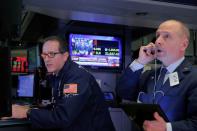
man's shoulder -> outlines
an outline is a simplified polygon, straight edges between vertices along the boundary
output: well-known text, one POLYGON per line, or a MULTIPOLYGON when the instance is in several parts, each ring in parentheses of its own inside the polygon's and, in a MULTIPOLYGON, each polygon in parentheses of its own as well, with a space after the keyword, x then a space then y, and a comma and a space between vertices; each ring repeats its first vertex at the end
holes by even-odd
POLYGON ((68 70, 68 74, 66 75, 75 76, 79 76, 79 78, 86 78, 91 76, 91 74, 87 69, 82 66, 77 64, 78 63, 73 62, 72 63, 69 69, 68 70))

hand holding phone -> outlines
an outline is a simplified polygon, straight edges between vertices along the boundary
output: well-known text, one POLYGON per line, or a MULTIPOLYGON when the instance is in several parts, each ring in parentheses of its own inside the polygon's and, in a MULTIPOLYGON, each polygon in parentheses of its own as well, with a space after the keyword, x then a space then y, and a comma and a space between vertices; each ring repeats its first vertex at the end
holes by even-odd
POLYGON ((137 60, 139 63, 144 64, 144 65, 148 63, 156 58, 156 54, 157 50, 155 44, 153 43, 149 43, 149 44, 145 46, 141 46, 139 53, 139 56, 137 60))

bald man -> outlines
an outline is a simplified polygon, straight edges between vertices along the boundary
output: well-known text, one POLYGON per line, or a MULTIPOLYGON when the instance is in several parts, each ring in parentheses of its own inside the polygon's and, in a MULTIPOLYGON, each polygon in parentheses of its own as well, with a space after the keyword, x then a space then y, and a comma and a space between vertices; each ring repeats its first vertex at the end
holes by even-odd
POLYGON ((168 20, 160 24, 156 32, 156 41, 140 48, 139 57, 132 62, 124 72, 120 78, 118 85, 116 89, 117 93, 121 98, 142 103, 153 104, 159 104, 167 116, 170 122, 163 121, 165 120, 156 112, 152 115, 156 120, 145 120, 142 128, 146 131, 196 131, 197 129, 197 69, 192 66, 184 57, 186 48, 188 47, 189 41, 190 36, 188 27, 183 23, 179 21, 175 20, 168 20), (162 62, 161 66, 157 69, 142 72, 144 65, 156 59, 162 62), (159 80, 163 75, 163 83, 159 85, 159 80), (161 71, 166 70, 164 74, 161 71))

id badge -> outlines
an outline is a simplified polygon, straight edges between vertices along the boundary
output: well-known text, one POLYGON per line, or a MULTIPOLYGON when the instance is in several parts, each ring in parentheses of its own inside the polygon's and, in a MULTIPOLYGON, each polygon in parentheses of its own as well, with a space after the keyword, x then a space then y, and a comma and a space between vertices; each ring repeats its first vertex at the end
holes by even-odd
POLYGON ((176 72, 172 72, 174 73, 170 73, 169 76, 170 86, 174 86, 179 84, 179 80, 178 73, 176 72))

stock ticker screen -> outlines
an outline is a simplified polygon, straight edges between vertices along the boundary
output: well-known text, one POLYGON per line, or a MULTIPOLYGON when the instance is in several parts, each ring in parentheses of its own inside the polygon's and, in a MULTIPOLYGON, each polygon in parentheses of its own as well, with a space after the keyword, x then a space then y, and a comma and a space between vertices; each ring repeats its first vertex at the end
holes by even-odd
POLYGON ((120 65, 122 61, 122 45, 120 39, 116 37, 110 36, 105 36, 89 35, 75 34, 71 34, 70 36, 69 47, 72 60, 81 65, 89 66, 102 67, 108 67, 112 68, 116 67, 120 67, 120 65))

